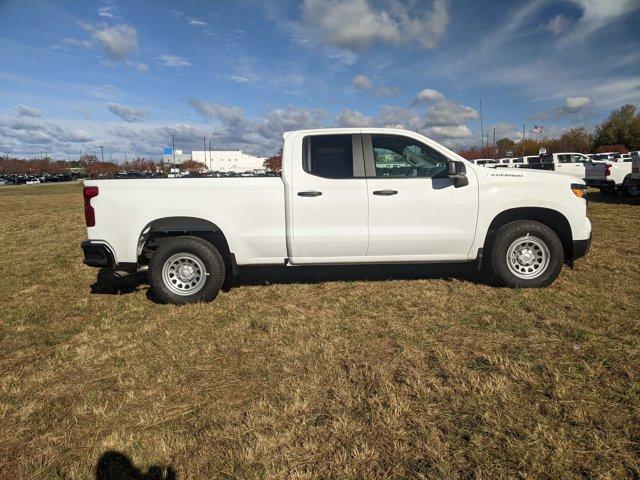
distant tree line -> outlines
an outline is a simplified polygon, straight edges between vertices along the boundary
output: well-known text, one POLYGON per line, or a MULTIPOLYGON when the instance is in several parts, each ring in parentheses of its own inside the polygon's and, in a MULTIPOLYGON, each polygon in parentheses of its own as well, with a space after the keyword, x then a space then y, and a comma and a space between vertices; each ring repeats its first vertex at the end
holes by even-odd
POLYGON ((545 148, 549 153, 560 152, 571 152, 584 153, 614 151, 625 153, 631 150, 640 150, 640 115, 636 110, 636 106, 628 104, 612 111, 608 118, 598 125, 591 134, 584 128, 573 128, 567 131, 557 138, 528 139, 517 141, 507 138, 502 138, 496 141, 495 149, 492 145, 483 148, 475 147, 468 148, 460 151, 460 155, 467 159, 507 157, 507 152, 512 152, 514 156, 529 155, 537 155, 540 149, 545 148))
POLYGON ((131 173, 155 172, 157 165, 153 160, 142 157, 138 157, 133 160, 119 164, 108 162, 99 161, 96 155, 88 154, 84 154, 76 161, 69 161, 53 160, 48 157, 41 159, 28 159, 8 158, 4 157, 0 158, 0 174, 34 175, 51 174, 60 174, 69 173, 71 168, 78 168, 83 170, 91 177, 102 177, 116 174, 123 171, 131 173))

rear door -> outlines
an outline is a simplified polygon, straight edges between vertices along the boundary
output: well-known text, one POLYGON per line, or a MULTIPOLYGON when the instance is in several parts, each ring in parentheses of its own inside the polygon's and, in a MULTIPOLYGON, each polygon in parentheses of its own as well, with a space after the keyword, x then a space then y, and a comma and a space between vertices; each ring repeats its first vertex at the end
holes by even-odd
POLYGON ((391 257, 389 261, 413 260, 466 259, 471 247, 475 234, 478 205, 478 184, 474 172, 468 171, 468 186, 455 188, 451 178, 446 177, 446 158, 443 154, 415 139, 401 135, 365 134, 363 138, 369 207, 369 247, 367 253, 368 257, 391 257))
POLYGON ((316 263, 348 261, 349 258, 366 256, 368 241, 368 206, 367 191, 360 134, 319 134, 305 136, 302 140, 302 159, 293 162, 294 173, 292 177, 291 206, 292 249, 290 253, 292 263, 316 263))
POLYGON ((557 161, 555 165, 556 172, 570 175, 574 175, 584 179, 585 176, 585 168, 584 166, 587 160, 586 156, 579 154, 566 153, 566 154, 557 154, 557 161))

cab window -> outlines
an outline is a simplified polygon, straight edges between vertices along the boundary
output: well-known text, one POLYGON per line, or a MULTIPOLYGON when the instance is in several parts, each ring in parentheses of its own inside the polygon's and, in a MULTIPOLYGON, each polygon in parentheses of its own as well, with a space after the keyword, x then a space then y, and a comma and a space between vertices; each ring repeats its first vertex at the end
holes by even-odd
POLYGON ((353 144, 352 135, 318 135, 316 136, 305 137, 303 145, 303 169, 310 174, 326 178, 341 179, 354 178, 354 167, 353 144))
POLYGON ((407 137, 392 135, 371 135, 376 177, 424 177, 428 178, 445 177, 446 173, 447 158, 442 154, 418 141, 407 137))

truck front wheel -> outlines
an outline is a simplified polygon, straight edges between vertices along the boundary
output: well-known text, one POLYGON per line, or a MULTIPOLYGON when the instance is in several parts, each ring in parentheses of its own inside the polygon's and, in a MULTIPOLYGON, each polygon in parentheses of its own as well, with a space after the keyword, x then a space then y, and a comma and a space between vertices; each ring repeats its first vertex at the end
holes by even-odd
POLYGON ((501 227, 496 233, 490 253, 490 262, 494 275, 503 285, 511 287, 530 288, 545 287, 551 284, 558 276, 562 268, 564 260, 564 252, 562 244, 557 234, 546 225, 539 222, 528 220, 517 220, 509 223, 501 227))
POLYGON ((225 276, 225 266, 223 258, 219 252, 212 244, 198 237, 182 236, 165 240, 156 250, 149 261, 149 281, 152 292, 160 302, 167 303, 182 304, 203 301, 211 301, 216 297, 223 284, 225 276))

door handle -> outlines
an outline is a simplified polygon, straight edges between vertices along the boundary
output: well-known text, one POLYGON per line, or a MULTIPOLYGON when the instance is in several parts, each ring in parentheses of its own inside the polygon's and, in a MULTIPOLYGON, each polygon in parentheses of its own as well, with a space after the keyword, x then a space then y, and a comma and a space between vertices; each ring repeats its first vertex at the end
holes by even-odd
POLYGON ((298 196, 305 197, 316 197, 322 195, 322 192, 316 191, 301 191, 303 192, 298 192, 298 196))
POLYGON ((373 191, 374 196, 375 195, 382 196, 387 196, 396 195, 398 192, 395 190, 376 190, 378 191, 373 191))

